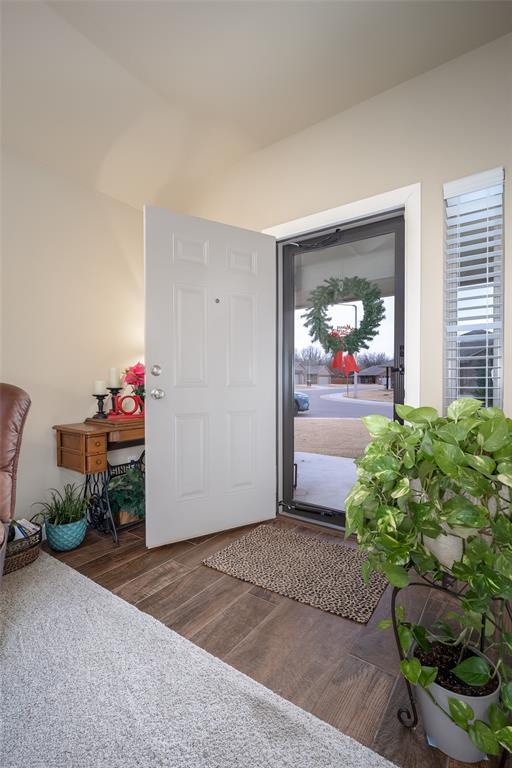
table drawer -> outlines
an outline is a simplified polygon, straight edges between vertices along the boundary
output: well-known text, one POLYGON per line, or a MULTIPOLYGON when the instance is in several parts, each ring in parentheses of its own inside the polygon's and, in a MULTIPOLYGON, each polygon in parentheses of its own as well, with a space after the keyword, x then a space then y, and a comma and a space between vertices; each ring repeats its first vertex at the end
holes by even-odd
POLYGON ((144 427, 132 427, 134 428, 112 431, 109 433, 108 438, 109 443, 117 443, 130 442, 138 440, 144 440, 144 427))
POLYGON ((61 448, 67 451, 75 451, 80 453, 82 449, 82 435, 74 433, 60 432, 59 437, 60 439, 59 444, 61 448))
POLYGON ((85 473, 85 463, 83 454, 74 450, 68 450, 59 448, 57 454, 57 463, 59 467, 61 467, 82 473, 85 473))
POLYGON ((97 436, 86 436, 86 454, 91 455, 89 454, 105 453, 107 449, 106 435, 101 435, 97 436))
POLYGON ((101 454, 94 454, 86 456, 86 472, 89 474, 105 471, 107 468, 107 453, 101 454))

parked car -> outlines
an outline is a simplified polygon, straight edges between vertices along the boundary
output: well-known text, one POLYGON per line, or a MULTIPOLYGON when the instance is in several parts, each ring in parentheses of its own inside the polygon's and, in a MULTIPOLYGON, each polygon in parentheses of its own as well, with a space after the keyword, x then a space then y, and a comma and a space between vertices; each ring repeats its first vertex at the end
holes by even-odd
POLYGON ((300 392, 294 392, 295 414, 305 411, 309 410, 310 400, 309 402, 309 397, 307 394, 300 392))

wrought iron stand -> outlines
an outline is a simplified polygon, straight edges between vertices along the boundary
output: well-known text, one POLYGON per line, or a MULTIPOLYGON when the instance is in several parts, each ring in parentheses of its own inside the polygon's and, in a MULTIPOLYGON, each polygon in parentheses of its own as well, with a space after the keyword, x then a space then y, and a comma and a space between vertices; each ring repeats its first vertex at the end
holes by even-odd
POLYGON ((84 497, 88 499, 88 518, 90 526, 103 533, 111 533, 115 543, 118 544, 118 531, 132 526, 138 523, 129 523, 117 526, 110 505, 108 490, 110 481, 113 477, 125 474, 128 469, 138 468, 144 476, 145 470, 144 451, 137 460, 115 465, 108 463, 107 470, 99 473, 87 474, 84 489, 84 497))
MULTIPOLYGON (((458 591, 453 588, 454 581, 446 576, 441 584, 437 584, 427 579, 420 581, 410 582, 406 587, 402 588, 394 587, 392 592, 391 601, 391 615, 394 634, 400 661, 402 661, 406 658, 401 645, 398 630, 398 622, 396 612, 396 602, 398 594, 405 589, 416 587, 436 590, 449 595, 459 601, 461 601, 463 596, 463 591, 458 591)), ((419 719, 415 700, 411 683, 404 677, 409 700, 409 704, 399 708, 397 712, 397 717, 402 726, 409 728, 415 728, 419 719)), ((509 755, 508 751, 503 750, 501 754, 498 768, 504 768, 508 760, 509 755)), ((482 617, 482 629, 480 639, 480 650, 484 652, 485 632, 485 617, 482 617)))
POLYGON ((84 489, 84 496, 88 501, 88 518, 90 526, 103 533, 112 533, 113 540, 117 545, 118 539, 117 528, 111 511, 108 494, 108 485, 110 477, 110 465, 105 472, 91 474, 87 474, 84 489))

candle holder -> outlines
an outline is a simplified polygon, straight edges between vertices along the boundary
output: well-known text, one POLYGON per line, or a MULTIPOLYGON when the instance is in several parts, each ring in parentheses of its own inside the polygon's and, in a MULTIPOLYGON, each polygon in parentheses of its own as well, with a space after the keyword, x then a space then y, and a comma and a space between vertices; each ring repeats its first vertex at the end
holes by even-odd
POLYGON ((107 390, 110 392, 111 396, 111 407, 109 413, 112 414, 116 413, 116 406, 115 399, 119 393, 122 389, 122 387, 107 387, 107 390))
POLYGON ((104 411, 104 404, 105 398, 109 395, 105 394, 92 394, 97 400, 97 413, 92 417, 95 419, 106 419, 107 415, 104 411))

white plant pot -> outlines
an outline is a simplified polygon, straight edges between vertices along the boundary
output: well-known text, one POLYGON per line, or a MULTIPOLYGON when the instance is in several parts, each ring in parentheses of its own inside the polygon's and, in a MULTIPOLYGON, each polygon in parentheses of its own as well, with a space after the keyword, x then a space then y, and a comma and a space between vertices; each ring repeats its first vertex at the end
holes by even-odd
POLYGON ((474 535, 478 532, 472 528, 457 526, 451 527, 446 523, 442 523, 443 532, 436 538, 431 538, 427 536, 422 537, 424 546, 439 560, 440 564, 451 570, 454 562, 460 561, 463 557, 465 540, 470 536, 474 535))
MULTIPOLYGON (((475 763, 487 758, 485 754, 478 750, 466 732, 458 726, 436 706, 424 689, 416 686, 416 696, 428 742, 432 746, 436 747, 451 758, 465 763, 475 763)), ((490 705, 499 702, 501 681, 495 691, 485 696, 477 697, 460 695, 446 689, 434 682, 428 689, 435 700, 445 711, 449 710, 448 699, 453 697, 468 704, 475 714, 475 718, 489 723, 487 713, 490 705)), ((475 654, 481 656, 491 663, 485 656, 474 649, 475 654)))
POLYGON ((492 540, 489 535, 480 533, 474 529, 460 526, 452 527, 443 522, 442 526, 445 533, 439 535, 436 539, 423 535, 422 542, 426 548, 437 558, 441 565, 448 569, 452 568, 454 562, 462 560, 465 542, 469 536, 473 536, 478 533, 481 538, 488 543, 492 540))
POLYGON ((464 548, 464 539, 456 534, 448 533, 445 535, 441 534, 435 539, 427 536, 423 536, 423 544, 437 559, 439 563, 449 569, 452 569, 453 563, 462 560, 464 548))

